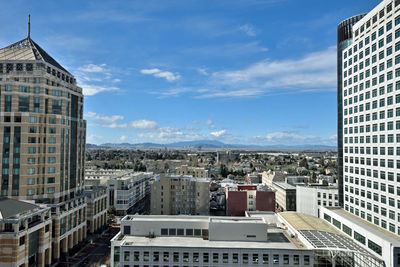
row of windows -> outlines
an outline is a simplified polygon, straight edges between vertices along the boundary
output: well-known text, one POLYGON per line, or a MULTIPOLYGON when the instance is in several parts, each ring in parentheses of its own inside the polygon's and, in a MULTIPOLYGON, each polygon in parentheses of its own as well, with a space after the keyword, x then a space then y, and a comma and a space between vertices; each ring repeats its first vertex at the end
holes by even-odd
POLYGON ((385 131, 400 130, 400 121, 390 121, 386 122, 383 122, 379 123, 356 126, 345 127, 344 129, 344 133, 345 135, 350 134, 359 134, 372 132, 385 131))
MULTIPOLYGON (((351 173, 365 175, 370 176, 371 174, 371 170, 369 169, 362 168, 351 166, 345 165, 345 172, 347 173, 351 173)), ((386 165, 390 168, 393 168, 393 160, 387 160, 388 164, 386 165)), ((377 159, 373 159, 372 164, 374 166, 378 167, 378 162, 379 162, 377 159)), ((380 161, 380 166, 379 164, 380 167, 384 167, 386 166, 385 161, 380 161)), ((396 168, 399 169, 400 167, 400 162, 398 159, 396 162, 396 168)), ((369 160, 367 158, 366 165, 371 165, 369 160)), ((388 179, 392 179, 394 178, 389 175, 388 175, 388 179)), ((392 173, 390 172, 387 173, 390 174, 392 173)))
MULTIPOLYGON (((400 103, 400 94, 395 95, 395 99, 392 95, 386 98, 387 99, 383 98, 379 100, 380 101, 376 100, 348 108, 344 108, 344 114, 346 115, 350 115, 354 113, 366 111, 373 109, 381 108, 387 106, 393 105, 394 103, 394 99, 396 104, 400 103)), ((358 102, 357 96, 354 96, 354 104, 358 102)), ((344 100, 344 106, 347 106, 347 100, 348 99, 344 100)), ((350 98, 349 105, 352 104, 352 100, 353 98, 350 98)), ((362 95, 361 93, 360 97, 360 101, 361 101, 365 100, 361 97, 362 95)))
MULTIPOLYGON (((33 71, 33 64, 31 63, 25 63, 27 64, 21 63, 15 63, 17 64, 10 63, 4 64, 0 63, 0 73, 9 73, 14 71, 14 70, 18 72, 22 71, 26 71, 29 72, 33 71)), ((51 74, 67 82, 72 84, 76 82, 74 78, 64 74, 48 66, 47 69, 47 73, 51 74)), ((45 64, 40 63, 39 62, 36 66, 40 68, 45 66, 43 65, 45 64)))
MULTIPOLYGON (((360 33, 362 35, 365 29, 366 31, 373 25, 378 22, 378 15, 380 20, 379 23, 384 22, 385 20, 384 16, 389 14, 392 12, 393 8, 393 1, 386 6, 386 7, 381 10, 364 24, 358 29, 355 32, 355 37, 358 37, 360 33)), ((394 2, 394 6, 395 8, 400 5, 400 0, 395 0, 394 2)), ((396 17, 395 20, 396 25, 400 23, 400 17, 396 17)), ((357 49, 356 45, 353 49, 357 49)))
MULTIPOLYGON (((6 84, 3 88, 0 84, 0 89, 5 91, 7 92, 11 92, 15 90, 16 91, 24 93, 31 93, 40 94, 41 92, 47 94, 45 95, 50 95, 50 91, 52 96, 56 96, 61 97, 63 96, 63 90, 49 89, 45 88, 42 92, 40 87, 35 87, 31 88, 30 86, 19 85, 14 87, 14 86, 10 84, 6 84)), ((71 95, 70 92, 65 92, 65 96, 70 99, 71 95)), ((40 78, 34 78, 34 83, 40 83, 40 78)), ((30 78, 24 78, 24 83, 29 83, 30 78)), ((18 80, 20 79, 18 78, 14 78, 18 80)))
MULTIPOLYGON (((20 168, 14 166, 13 169, 12 174, 15 175, 19 175, 20 173, 20 168)), ((7 167, 3 167, 2 170, 2 174, 5 175, 9 175, 10 173, 9 168, 7 167)), ((48 167, 47 169, 47 173, 50 174, 54 174, 55 172, 55 167, 48 167)), ((28 168, 27 171, 27 175, 34 175, 35 173, 35 169, 33 168, 28 168)))
MULTIPOLYGON (((354 157, 351 157, 345 156, 345 163, 352 163, 369 166, 383 167, 394 168, 394 163, 395 161, 391 159, 387 159, 383 158, 379 159, 373 158, 363 158, 362 156, 358 162, 358 157, 352 158, 354 157)), ((397 160, 396 163, 396 168, 400 168, 400 160, 397 160)))
MULTIPOLYGON (((384 193, 380 195, 377 193, 373 193, 369 191, 366 191, 366 192, 362 189, 357 188, 353 188, 352 186, 345 185, 345 191, 355 195, 357 196, 355 200, 355 202, 353 196, 345 195, 346 201, 351 201, 349 202, 354 203, 358 206, 360 206, 359 196, 362 197, 387 205, 391 207, 396 208, 395 198, 391 197, 387 197, 384 193)), ((372 206, 368 206, 373 204, 369 203, 370 202, 365 203, 363 199, 362 201, 361 199, 361 207, 365 208, 365 204, 367 204, 367 208, 372 211, 372 206)), ((386 209, 387 208, 381 207, 381 208, 385 210, 381 212, 384 213, 384 216, 387 216, 386 209)), ((379 213, 379 207, 380 206, 376 205, 377 210, 374 212, 379 213)), ((395 220, 394 211, 393 212, 393 216, 392 220, 395 220)), ((399 199, 397 203, 398 208, 400 205, 399 199)))
MULTIPOLYGON (((363 144, 365 140, 365 144, 370 144, 372 140, 373 145, 378 143, 383 144, 386 142, 390 144, 390 143, 394 143, 394 135, 392 134, 385 135, 380 134, 382 135, 363 136, 347 137, 347 135, 344 139, 344 143, 347 144, 353 144, 353 141, 356 145, 358 143, 363 144)), ((400 143, 400 136, 398 133, 396 136, 396 143, 400 143)))
MULTIPOLYGON (((378 120, 378 118, 381 120, 386 118, 389 119, 393 118, 394 116, 399 117, 400 115, 400 108, 396 108, 396 110, 390 109, 386 111, 383 111, 385 110, 379 112, 379 118, 378 116, 378 112, 375 112, 352 117, 344 118, 343 124, 346 125, 356 124, 361 123, 378 120), (396 112, 394 115, 394 111, 396 112)), ((371 125, 366 124, 368 125, 365 125, 361 128, 360 129, 360 133, 364 133, 364 126, 365 126, 365 131, 370 131, 371 127, 371 125)), ((388 129, 393 130, 394 122, 395 121, 389 121, 389 124, 387 125, 388 129)), ((400 126, 400 122, 396 121, 396 128, 400 126)), ((384 127, 384 125, 380 123, 379 127, 384 127)), ((354 130, 358 132, 358 128, 354 130)))
MULTIPOLYGON (((280 260, 285 265, 300 265, 301 261, 300 255, 290 255, 286 254, 282 255, 276 254, 271 254, 245 253, 210 253, 206 252, 202 253, 194 252, 195 253, 183 252, 150 252, 146 251, 142 252, 138 251, 131 252, 126 250, 123 255, 119 255, 119 249, 117 246, 114 250, 115 253, 114 260, 118 262, 119 257, 124 256, 120 261, 129 262, 151 262, 172 262, 181 263, 179 262, 187 263, 191 262, 196 263, 206 263, 245 264, 268 264, 271 262, 274 264, 280 264, 280 260)), ((303 265, 310 265, 310 255, 303 255, 303 265)))
MULTIPOLYGON (((366 245, 367 244, 366 239, 366 237, 359 233, 355 231, 354 232, 354 236, 353 235, 353 230, 349 227, 343 223, 343 224, 339 221, 334 218, 330 218, 332 217, 327 214, 324 214, 324 219, 339 229, 340 229, 345 233, 351 237, 353 237, 357 241, 364 245, 366 245)), ((370 249, 374 252, 380 255, 382 255, 382 247, 377 244, 374 242, 368 239, 368 247, 370 249)))
MULTIPOLYGON (((352 147, 345 146, 344 149, 344 153, 347 154, 351 154, 364 155, 362 154, 371 155, 386 155, 393 156, 396 150, 396 155, 400 156, 400 147, 383 147, 385 146, 379 147, 361 147, 355 146, 357 147, 352 147)), ((358 162, 359 157, 354 157, 354 159, 358 162)))
MULTIPOLYGON (((386 220, 382 219, 381 220, 378 216, 374 216, 369 212, 365 213, 365 211, 361 211, 357 208, 355 208, 346 204, 345 206, 345 210, 355 215, 360 217, 365 220, 387 230, 388 230, 393 233, 396 233, 396 228, 395 224, 391 223, 388 224, 386 220)), ((397 235, 400 235, 400 226, 398 227, 397 228, 397 235)))
POLYGON ((359 101, 363 101, 365 96, 366 101, 372 97, 373 98, 378 97, 378 92, 380 96, 386 94, 394 93, 393 88, 395 88, 397 92, 397 90, 400 90, 400 82, 396 82, 395 84, 391 83, 387 84, 386 87, 386 91, 384 86, 379 87, 379 91, 378 89, 373 89, 368 91, 362 92, 364 88, 363 86, 362 89, 358 90, 358 85, 355 85, 354 87, 347 89, 343 91, 343 97, 350 96, 354 93, 355 94, 359 92, 360 90, 360 94, 356 95, 353 95, 355 96, 345 99, 349 101, 349 104, 355 103, 359 101))

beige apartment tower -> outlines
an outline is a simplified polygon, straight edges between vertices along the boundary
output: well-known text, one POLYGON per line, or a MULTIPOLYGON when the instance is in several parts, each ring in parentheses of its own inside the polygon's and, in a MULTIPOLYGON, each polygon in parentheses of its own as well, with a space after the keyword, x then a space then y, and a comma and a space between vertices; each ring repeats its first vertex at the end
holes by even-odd
POLYGON ((209 188, 210 180, 206 178, 195 178, 191 176, 167 175, 163 174, 155 180, 151 186, 151 214, 158 215, 177 215, 181 214, 192 215, 209 215, 209 210, 210 194, 209 188))

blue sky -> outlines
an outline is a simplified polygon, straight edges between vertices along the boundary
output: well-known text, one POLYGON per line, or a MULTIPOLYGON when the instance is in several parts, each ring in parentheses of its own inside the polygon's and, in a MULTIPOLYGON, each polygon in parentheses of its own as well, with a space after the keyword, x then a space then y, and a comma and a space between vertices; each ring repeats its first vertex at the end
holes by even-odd
POLYGON ((229 143, 237 143, 271 145, 280 144, 290 145, 313 144, 336 145, 337 110, 336 99, 336 28, 338 23, 348 17, 371 10, 381 1, 375 0, 345 0, 325 1, 303 0, 219 0, 72 1, 52 1, 0 0, 0 48, 26 37, 27 14, 31 14, 31 37, 76 77, 85 94, 85 117, 88 121, 87 142, 98 144, 108 142, 155 142, 160 143, 204 139, 211 139, 229 143))

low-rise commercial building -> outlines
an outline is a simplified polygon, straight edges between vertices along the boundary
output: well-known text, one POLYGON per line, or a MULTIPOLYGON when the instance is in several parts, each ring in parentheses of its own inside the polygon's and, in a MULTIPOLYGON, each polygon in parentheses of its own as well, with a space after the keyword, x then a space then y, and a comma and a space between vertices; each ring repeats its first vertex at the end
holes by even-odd
POLYGON ((191 176, 168 175, 162 174, 151 184, 151 214, 158 215, 176 215, 180 214, 203 215, 209 215, 210 193, 210 179, 206 178, 195 178, 191 176))
POLYGON ((275 189, 276 203, 276 207, 278 211, 296 211, 296 187, 290 184, 283 182, 273 182, 272 188, 275 189))
POLYGON ((303 213, 311 215, 318 217, 319 206, 335 207, 339 205, 338 186, 324 186, 320 184, 311 184, 309 185, 296 185, 296 208, 297 212, 303 213))
POLYGON ((261 266, 275 266, 279 267, 294 266, 324 266, 385 267, 384 262, 368 252, 345 235, 323 220, 309 215, 292 212, 285 212, 276 214, 271 212, 246 212, 247 217, 172 216, 151 216, 145 215, 125 216, 121 221, 121 231, 112 239, 111 254, 111 266, 261 266))
POLYGON ((244 216, 246 211, 275 211, 275 192, 267 187, 264 188, 256 185, 237 185, 234 187, 225 187, 226 203, 226 216, 244 216))
POLYGON ((305 248, 300 248, 285 236, 284 231, 276 226, 268 224, 268 220, 261 217, 219 217, 197 216, 139 216, 127 216, 121 220, 121 232, 112 240, 111 257, 111 266, 156 266, 254 266, 258 265, 271 266, 313 266, 313 251, 305 248))

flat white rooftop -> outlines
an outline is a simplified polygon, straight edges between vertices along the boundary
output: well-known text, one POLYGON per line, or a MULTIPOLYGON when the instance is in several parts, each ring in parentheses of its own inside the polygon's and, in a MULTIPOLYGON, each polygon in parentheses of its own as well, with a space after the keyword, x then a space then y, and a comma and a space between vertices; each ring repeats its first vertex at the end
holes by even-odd
POLYGON ((344 218, 359 226, 367 231, 376 235, 386 240, 396 246, 400 246, 400 237, 396 235, 384 230, 379 227, 375 226, 375 225, 364 220, 340 208, 327 208, 326 206, 326 208, 344 218))
POLYGON ((121 239, 123 246, 146 247, 171 247, 194 248, 204 248, 239 249, 289 249, 298 250, 299 248, 289 241, 279 242, 266 241, 266 242, 233 241, 216 241, 204 240, 203 238, 189 237, 160 237, 152 238, 136 236, 126 235, 121 239))

